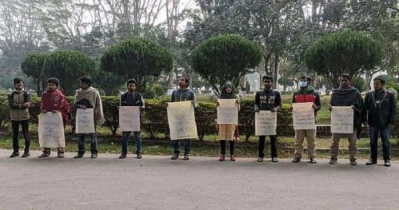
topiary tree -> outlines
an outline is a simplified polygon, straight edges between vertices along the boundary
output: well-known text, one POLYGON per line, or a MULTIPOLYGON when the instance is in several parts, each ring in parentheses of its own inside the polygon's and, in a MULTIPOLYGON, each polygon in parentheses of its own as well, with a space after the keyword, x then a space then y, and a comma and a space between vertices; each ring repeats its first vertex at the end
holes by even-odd
POLYGON ((262 60, 262 50, 254 43, 238 35, 222 35, 207 40, 197 46, 190 55, 192 68, 204 79, 210 83, 219 95, 219 89, 227 80, 231 80, 237 88, 240 77, 253 72, 251 69, 255 68, 262 60))
POLYGON ((56 77, 60 80, 61 86, 65 94, 70 96, 75 94, 75 90, 79 87, 78 77, 79 78, 84 75, 95 76, 96 74, 96 70, 94 61, 89 58, 88 56, 81 52, 77 51, 56 51, 49 55, 44 65, 42 73, 42 78, 46 79, 50 77, 56 77))
POLYGON ((173 59, 172 55, 168 50, 157 43, 148 39, 142 38, 137 38, 139 39, 126 40, 120 43, 110 47, 105 51, 100 60, 100 67, 101 71, 114 72, 125 78, 134 78, 137 82, 137 90, 140 91, 145 92, 147 85, 151 83, 155 79, 159 77, 162 72, 170 72, 173 68, 173 59))
POLYGON ((304 61, 308 68, 315 71, 320 75, 325 76, 334 88, 339 86, 339 76, 343 73, 348 73, 351 77, 355 77, 367 70, 372 69, 381 64, 384 54, 383 46, 378 42, 364 34, 360 32, 352 31, 343 31, 331 34, 325 36, 320 40, 311 45, 305 52, 304 61))
POLYGON ((36 91, 38 95, 39 97, 43 91, 42 85, 43 81, 42 74, 42 70, 44 66, 44 64, 49 55, 50 54, 44 53, 30 53, 21 64, 21 68, 22 72, 26 74, 29 78, 30 76, 36 84, 36 91))

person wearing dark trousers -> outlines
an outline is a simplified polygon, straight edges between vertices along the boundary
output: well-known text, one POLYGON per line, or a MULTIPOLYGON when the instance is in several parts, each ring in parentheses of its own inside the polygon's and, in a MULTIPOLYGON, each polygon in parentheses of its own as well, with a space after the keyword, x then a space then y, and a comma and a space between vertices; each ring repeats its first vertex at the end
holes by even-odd
MULTIPOLYGON (((136 90, 136 81, 133 79, 131 79, 127 81, 127 87, 128 91, 121 95, 120 104, 120 106, 137 106, 141 108, 144 108, 144 101, 142 95, 138 92, 136 90)), ((132 132, 128 132, 124 131, 123 133, 122 131, 122 151, 120 157, 119 155, 119 159, 123 159, 127 157, 128 145, 128 140, 131 133, 132 132)), ((136 146, 136 150, 135 152, 137 156, 137 160, 142 158, 142 142, 140 136, 140 131, 134 131, 133 133, 135 141, 136 146)))
MULTIPOLYGON (((237 127, 237 125, 233 124, 219 124, 218 129, 218 135, 220 140, 221 146, 221 155, 219 159, 219 161, 223 161, 225 160, 226 150, 226 141, 229 141, 230 151, 230 160, 232 161, 236 161, 236 159, 234 155, 234 145, 235 135, 237 127)), ((222 90, 221 92, 220 99, 235 99, 236 103, 239 104, 239 101, 237 96, 235 93, 235 88, 231 81, 227 81, 224 85, 222 90)), ((219 101, 218 99, 217 105, 219 106, 219 101)))
POLYGON ((366 165, 372 165, 377 164, 378 152, 378 140, 379 134, 381 137, 383 152, 384 166, 389 167, 391 166, 390 159, 390 152, 391 148, 390 143, 390 132, 394 127, 395 123, 396 111, 396 99, 394 93, 385 89, 385 81, 383 77, 379 76, 373 80, 374 87, 374 91, 371 91, 366 94, 364 102, 363 118, 363 122, 365 126, 369 126, 370 142, 370 158, 366 165))
MULTIPOLYGON (((80 89, 76 90, 76 93, 74 103, 74 107, 78 109, 82 109, 93 108, 94 113, 94 127, 95 127, 104 123, 104 117, 102 104, 101 97, 97 89, 92 87, 91 84, 92 83, 91 78, 87 76, 80 77, 80 89)), ((85 134, 78 134, 78 154, 73 158, 83 158, 85 151, 85 134)), ((91 138, 91 158, 93 159, 97 158, 98 153, 97 146, 97 136, 95 132, 89 134, 91 138)))
MULTIPOLYGON (((189 77, 185 76, 181 76, 179 80, 179 89, 173 91, 171 95, 171 102, 187 101, 191 101, 192 104, 195 108, 196 106, 197 99, 195 93, 190 89, 188 89, 189 81, 189 77)), ((189 160, 189 155, 191 148, 191 139, 184 139, 184 159, 182 160, 189 160)), ((180 150, 179 148, 180 146, 179 140, 173 140, 173 143, 174 153, 171 158, 171 160, 176 160, 179 158, 180 150)))
MULTIPOLYGON (((265 89, 256 93, 255 97, 255 101, 254 108, 255 112, 259 112, 261 110, 265 110, 273 112, 277 112, 281 106, 281 96, 279 92, 272 89, 273 82, 273 78, 269 76, 263 76, 263 81, 265 89)), ((277 153, 277 136, 275 135, 270 136, 271 144, 271 156, 272 162, 278 162, 277 153)), ((259 136, 259 145, 258 162, 263 162, 264 154, 264 148, 266 136, 259 136)))
POLYGON ((10 116, 12 127, 13 151, 14 152, 10 155, 10 159, 11 158, 19 156, 19 141, 18 136, 19 132, 19 128, 21 125, 23 134, 25 141, 25 146, 23 156, 21 157, 25 158, 30 156, 30 144, 29 123, 30 117, 29 108, 31 104, 30 100, 31 100, 30 94, 24 89, 24 84, 23 80, 19 78, 14 78, 14 89, 8 97, 9 106, 11 110, 10 112, 10 116))

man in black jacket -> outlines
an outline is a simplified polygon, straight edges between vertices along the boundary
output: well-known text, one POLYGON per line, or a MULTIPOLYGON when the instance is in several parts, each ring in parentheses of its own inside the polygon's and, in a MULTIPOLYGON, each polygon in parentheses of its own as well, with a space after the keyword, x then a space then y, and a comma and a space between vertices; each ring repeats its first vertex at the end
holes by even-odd
MULTIPOLYGON (((263 79, 265 89, 256 93, 254 106, 255 112, 259 112, 261 110, 265 110, 273 112, 277 112, 281 106, 281 97, 279 92, 272 89, 273 78, 269 76, 264 76, 263 79)), ((270 135, 271 147, 271 154, 272 162, 278 162, 277 155, 277 135, 270 135)), ((258 162, 263 162, 264 154, 264 147, 266 136, 259 136, 259 147, 258 162)))
POLYGON ((383 149, 383 153, 384 165, 389 168, 390 164, 390 131, 394 126, 395 122, 396 110, 396 101, 394 93, 389 91, 385 90, 385 80, 381 77, 377 77, 373 80, 374 86, 374 91, 367 92, 364 102, 363 122, 367 127, 367 123, 370 127, 369 129, 370 139, 370 153, 371 153, 369 162, 366 163, 366 165, 373 165, 377 163, 378 137, 380 133, 381 136, 382 143, 383 149))
MULTIPOLYGON (((140 108, 144 108, 144 101, 142 95, 138 92, 136 90, 136 81, 133 79, 127 81, 127 87, 128 91, 121 95, 120 104, 120 106, 139 106, 140 108)), ((132 132, 128 132, 124 131, 123 133, 122 131, 122 153, 119 157, 119 159, 125 159, 127 155, 128 139, 131 133, 132 132)), ((142 159, 142 143, 140 135, 140 131, 134 131, 133 133, 135 141, 136 147, 136 154, 138 159, 142 159)))

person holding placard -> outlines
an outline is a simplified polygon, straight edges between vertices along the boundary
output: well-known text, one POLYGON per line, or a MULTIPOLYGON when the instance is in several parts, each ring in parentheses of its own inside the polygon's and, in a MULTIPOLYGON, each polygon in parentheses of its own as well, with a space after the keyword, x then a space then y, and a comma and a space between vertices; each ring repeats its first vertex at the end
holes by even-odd
POLYGON ((379 76, 373 79, 374 87, 374 91, 371 91, 366 94, 364 102, 363 120, 364 126, 369 126, 370 142, 370 159, 365 165, 372 165, 377 164, 378 150, 378 137, 380 133, 383 148, 383 152, 384 166, 389 167, 391 166, 390 159, 390 132, 394 127, 395 123, 396 111, 396 98, 394 92, 385 89, 385 81, 383 77, 379 76))
MULTIPOLYGON (((342 74, 340 78, 340 87, 334 90, 331 97, 330 108, 329 108, 331 112, 335 106, 343 106, 350 107, 354 110, 353 133, 347 134, 349 143, 350 164, 353 166, 357 166, 356 157, 357 150, 356 143, 356 139, 360 136, 362 120, 363 104, 363 100, 359 91, 355 88, 350 85, 351 77, 347 74, 342 74)), ((340 138, 342 134, 338 133, 332 133, 331 155, 330 164, 336 164, 338 156, 339 150, 339 144, 340 138)))
MULTIPOLYGON (((197 101, 196 97, 195 92, 190 89, 188 89, 189 82, 189 78, 186 76, 181 76, 179 80, 179 89, 173 91, 171 95, 171 102, 187 101, 191 101, 193 106, 196 107, 196 103, 197 101)), ((184 160, 189 160, 189 155, 191 148, 191 139, 184 139, 184 160)), ((179 157, 180 152, 179 147, 180 147, 179 142, 179 140, 173 140, 174 153, 171 158, 173 160, 177 160, 179 157)))
MULTIPOLYGON (((258 91, 255 96, 255 100, 254 109, 255 112, 259 112, 262 110, 276 112, 280 109, 281 105, 281 97, 280 93, 272 88, 273 82, 273 78, 270 76, 264 76, 262 79, 264 83, 264 87, 265 87, 263 91, 258 91)), ((270 135, 271 154, 271 158, 272 162, 278 162, 277 145, 277 135, 270 135)), ((257 162, 263 162, 264 154, 264 148, 266 137, 264 134, 259 137, 259 149, 258 158, 257 162)))
MULTIPOLYGON (((133 106, 137 107, 144 108, 144 101, 142 95, 138 92, 136 90, 136 81, 133 79, 131 79, 127 81, 127 87, 128 91, 121 95, 120 102, 120 107, 118 107, 118 109, 122 106, 133 106)), ((123 159, 126 158, 127 154, 128 140, 131 133, 130 131, 123 131, 122 134, 122 152, 120 156, 119 155, 119 159, 123 159)), ((134 138, 135 140, 137 160, 142 158, 142 142, 140 136, 140 131, 133 131, 134 138)))
POLYGON ((10 116, 12 128, 13 152, 9 157, 12 158, 19 156, 19 140, 18 138, 19 128, 21 124, 23 134, 25 141, 25 145, 24 152, 21 158, 25 158, 30 156, 30 144, 29 123, 30 117, 29 108, 31 104, 31 99, 30 95, 28 91, 24 90, 24 81, 20 78, 15 78, 13 82, 15 88, 8 97, 8 101, 10 109, 10 116))
MULTIPOLYGON (((103 106, 102 105, 101 97, 97 89, 92 87, 91 84, 92 82, 90 76, 84 76, 80 78, 80 89, 76 90, 76 93, 74 103, 74 107, 78 109, 93 109, 94 126, 103 124, 104 122, 103 106)), ((85 133, 78 133, 78 154, 73 158, 82 158, 85 152, 85 133)), ((91 137, 91 158, 93 159, 97 158, 98 153, 97 146, 97 137, 95 131, 92 133, 88 133, 91 137)))
MULTIPOLYGON (((313 103, 312 107, 314 111, 315 118, 317 114, 321 107, 320 97, 318 93, 310 84, 312 80, 309 76, 302 75, 299 79, 298 84, 300 88, 297 92, 295 92, 293 96, 292 103, 313 103)), ((307 140, 307 145, 308 155, 310 160, 309 162, 313 164, 317 163, 316 162, 315 157, 315 146, 316 128, 312 129, 301 129, 295 130, 295 139, 296 137, 294 160, 293 158, 292 162, 297 163, 301 161, 303 150, 303 145, 305 136, 307 140)), ((290 110, 293 110, 292 106, 290 110)))
MULTIPOLYGON (((63 120, 64 130, 65 130, 67 123, 70 119, 71 114, 70 105, 67 100, 64 94, 58 89, 60 83, 57 78, 52 77, 47 80, 47 90, 42 94, 41 99, 41 104, 40 108, 42 113, 53 112, 53 113, 60 112, 63 120)), ((38 157, 41 158, 49 157, 51 152, 51 148, 47 148, 43 148, 43 153, 38 157)), ((58 147, 58 158, 64 158, 64 147, 58 147)))
MULTIPOLYGON (((223 161, 225 160, 226 150, 226 141, 229 141, 230 151, 230 160, 232 161, 236 161, 236 159, 234 155, 234 141, 236 138, 235 134, 236 134, 237 125, 235 124, 219 124, 218 129, 218 133, 220 141, 221 147, 221 155, 219 159, 219 161, 223 161)), ((221 92, 220 99, 235 99, 235 103, 239 104, 238 96, 235 93, 235 88, 233 84, 229 81, 227 81, 224 85, 222 90, 221 92)), ((219 99, 216 105, 220 106, 219 99)), ((238 106, 237 113, 239 109, 239 105, 238 106)))

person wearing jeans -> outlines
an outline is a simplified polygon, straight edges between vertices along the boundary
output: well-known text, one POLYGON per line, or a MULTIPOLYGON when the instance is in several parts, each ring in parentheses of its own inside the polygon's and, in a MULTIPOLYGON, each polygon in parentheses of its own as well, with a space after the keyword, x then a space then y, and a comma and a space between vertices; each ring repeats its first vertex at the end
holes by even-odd
MULTIPOLYGON (((99 93, 97 89, 92 87, 91 84, 92 83, 91 78, 87 76, 80 77, 80 84, 81 88, 76 91, 75 99, 74 103, 74 107, 78 109, 83 109, 92 108, 94 117, 94 128, 96 128, 96 125, 100 125, 104 123, 104 117, 101 98, 99 93)), ((73 158, 82 158, 85 152, 85 135, 90 135, 91 139, 91 158, 93 159, 97 158, 98 153, 97 144, 97 140, 96 129, 94 133, 84 134, 78 134, 78 154, 73 158)))
MULTIPOLYGON (((173 91, 171 95, 171 102, 187 101, 191 101, 193 107, 196 107, 196 101, 197 101, 195 93, 190 89, 188 89, 189 81, 189 77, 185 76, 181 76, 179 80, 179 89, 173 91)), ((191 147, 191 139, 184 139, 184 151, 185 149, 184 156, 184 160, 189 160, 189 155, 191 147)), ((177 160, 179 157, 180 152, 179 149, 179 140, 173 140, 174 142, 173 143, 174 153, 171 158, 171 160, 177 160)))
MULTIPOLYGON (((127 81, 127 88, 129 90, 125 93, 121 95, 120 104, 121 105, 117 108, 120 108, 120 106, 137 106, 141 109, 144 108, 145 103, 144 102, 142 95, 136 91, 136 81, 133 79, 131 79, 127 81)), ((131 132, 129 131, 126 131, 122 132, 122 151, 120 156, 119 159, 123 159, 127 157, 128 150, 127 145, 128 147, 128 140, 130 136, 131 132)), ((138 159, 142 159, 142 142, 140 136, 140 132, 138 131, 133 131, 134 139, 135 139, 136 149, 135 153, 136 153, 138 159)))
POLYGON ((387 168, 391 166, 390 159, 390 130, 394 127, 396 114, 396 98, 394 93, 390 91, 385 90, 385 82, 384 78, 379 76, 373 80, 374 90, 367 93, 364 102, 363 122, 365 126, 369 126, 370 142, 370 159, 365 165, 372 165, 377 164, 378 154, 378 140, 379 134, 381 137, 382 144, 383 150, 383 154, 384 164, 387 168))
POLYGON ((30 146, 29 123, 30 115, 29 111, 30 103, 31 98, 29 93, 24 90, 24 84, 23 80, 19 78, 14 78, 14 90, 8 97, 8 101, 10 109, 10 116, 12 127, 13 151, 9 158, 13 158, 19 156, 19 141, 18 136, 19 132, 19 128, 21 125, 23 134, 25 141, 25 146, 23 156, 21 157, 25 158, 30 156, 30 146))

